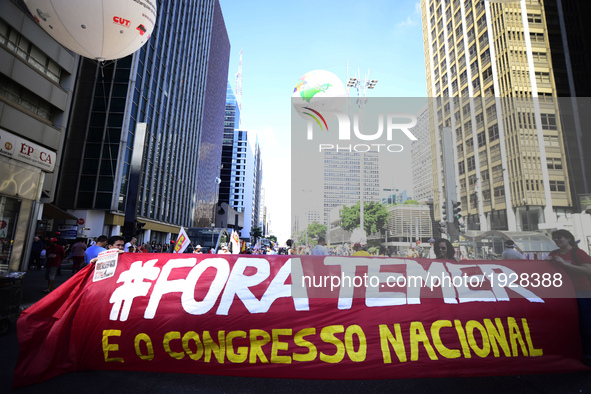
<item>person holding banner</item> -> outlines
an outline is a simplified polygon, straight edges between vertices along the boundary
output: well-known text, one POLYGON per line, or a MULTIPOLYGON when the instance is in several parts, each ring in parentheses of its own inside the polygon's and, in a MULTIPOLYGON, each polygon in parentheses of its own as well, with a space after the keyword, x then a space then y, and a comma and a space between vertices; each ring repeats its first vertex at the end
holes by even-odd
POLYGON ((112 237, 108 238, 107 245, 107 250, 110 249, 118 249, 122 251, 123 253, 125 244, 124 242, 124 238, 120 236, 110 236, 112 237))
POLYGON ((506 241, 505 242, 505 248, 506 248, 501 255, 501 259, 506 260, 524 259, 522 254, 515 250, 516 245, 515 244, 513 240, 508 240, 506 241))
POLYGON ((310 254, 313 255, 328 255, 330 254, 328 248, 324 245, 326 245, 326 242, 324 237, 320 236, 318 239, 318 244, 311 250, 310 254))
POLYGON ((436 259, 440 259, 455 260, 459 262, 455 255, 455 250, 453 246, 449 240, 442 238, 440 238, 434 241, 434 248, 436 259))
POLYGON ((579 314, 579 323, 583 348, 584 357, 583 362, 586 366, 591 366, 591 284, 590 280, 591 274, 591 257, 584 251, 578 247, 573 234, 563 229, 552 232, 552 238, 559 249, 553 250, 546 259, 546 260, 556 264, 565 270, 571 277, 577 298, 579 314))
POLYGON ((367 250, 366 249, 364 244, 363 246, 359 243, 355 243, 353 249, 356 251, 351 255, 354 256, 371 256, 367 250))

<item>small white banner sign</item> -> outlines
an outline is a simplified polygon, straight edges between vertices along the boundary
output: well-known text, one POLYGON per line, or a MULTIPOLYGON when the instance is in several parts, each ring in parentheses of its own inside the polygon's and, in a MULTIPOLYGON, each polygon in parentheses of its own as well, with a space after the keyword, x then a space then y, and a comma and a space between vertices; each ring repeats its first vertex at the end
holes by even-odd
POLYGON ((46 172, 52 172, 55 166, 56 156, 55 152, 0 128, 0 155, 16 160, 27 163, 33 166, 40 168, 46 172))

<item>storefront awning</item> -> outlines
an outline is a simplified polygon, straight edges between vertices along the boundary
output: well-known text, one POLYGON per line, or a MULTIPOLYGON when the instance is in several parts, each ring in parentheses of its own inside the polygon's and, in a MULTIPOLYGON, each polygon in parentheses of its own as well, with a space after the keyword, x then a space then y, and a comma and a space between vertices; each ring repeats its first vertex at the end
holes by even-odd
POLYGON ((79 219, 75 216, 59 208, 54 205, 47 203, 43 205, 43 210, 42 217, 45 219, 56 219, 75 220, 79 219))

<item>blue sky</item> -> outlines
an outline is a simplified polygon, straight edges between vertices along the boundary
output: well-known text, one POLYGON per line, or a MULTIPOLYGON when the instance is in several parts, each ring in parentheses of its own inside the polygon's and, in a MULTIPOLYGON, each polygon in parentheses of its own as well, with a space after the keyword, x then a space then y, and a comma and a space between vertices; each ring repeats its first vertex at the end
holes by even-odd
POLYGON ((266 195, 265 203, 270 211, 273 231, 282 243, 289 235, 289 213, 290 135, 291 97, 297 78, 310 71, 321 69, 334 73, 346 84, 348 63, 350 77, 359 72, 363 76, 370 70, 370 78, 379 80, 375 89, 367 96, 380 97, 426 97, 426 89, 422 31, 418 0, 397 0, 339 1, 327 0, 286 2, 261 0, 250 1, 220 0, 231 48, 228 79, 235 89, 235 75, 238 69, 239 53, 243 49, 242 110, 242 128, 259 132, 264 167, 263 172, 266 195))

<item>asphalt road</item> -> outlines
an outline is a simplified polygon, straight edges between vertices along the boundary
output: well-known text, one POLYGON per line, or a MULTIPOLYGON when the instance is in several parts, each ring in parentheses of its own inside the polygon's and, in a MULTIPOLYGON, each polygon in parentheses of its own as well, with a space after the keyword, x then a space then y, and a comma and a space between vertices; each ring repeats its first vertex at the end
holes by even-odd
MULTIPOLYGON (((105 394, 128 393, 307 393, 359 393, 363 392, 382 393, 476 393, 480 394, 495 393, 537 393, 591 393, 591 371, 581 373, 561 374, 500 376, 490 377, 377 380, 324 380, 249 378, 188 374, 180 374, 118 371, 89 371, 65 374, 41 383, 17 389, 11 389, 13 373, 19 351, 16 330, 16 318, 13 317, 11 330, 5 335, 0 337, 0 348, 2 352, 0 359, 0 393, 44 393, 48 394, 63 393, 105 394)), ((25 277, 23 288, 23 307, 30 305, 43 297, 42 290, 47 286, 42 271, 29 271, 25 277)), ((61 284, 70 277, 69 268, 65 266, 63 275, 56 280, 56 285, 61 284)))

